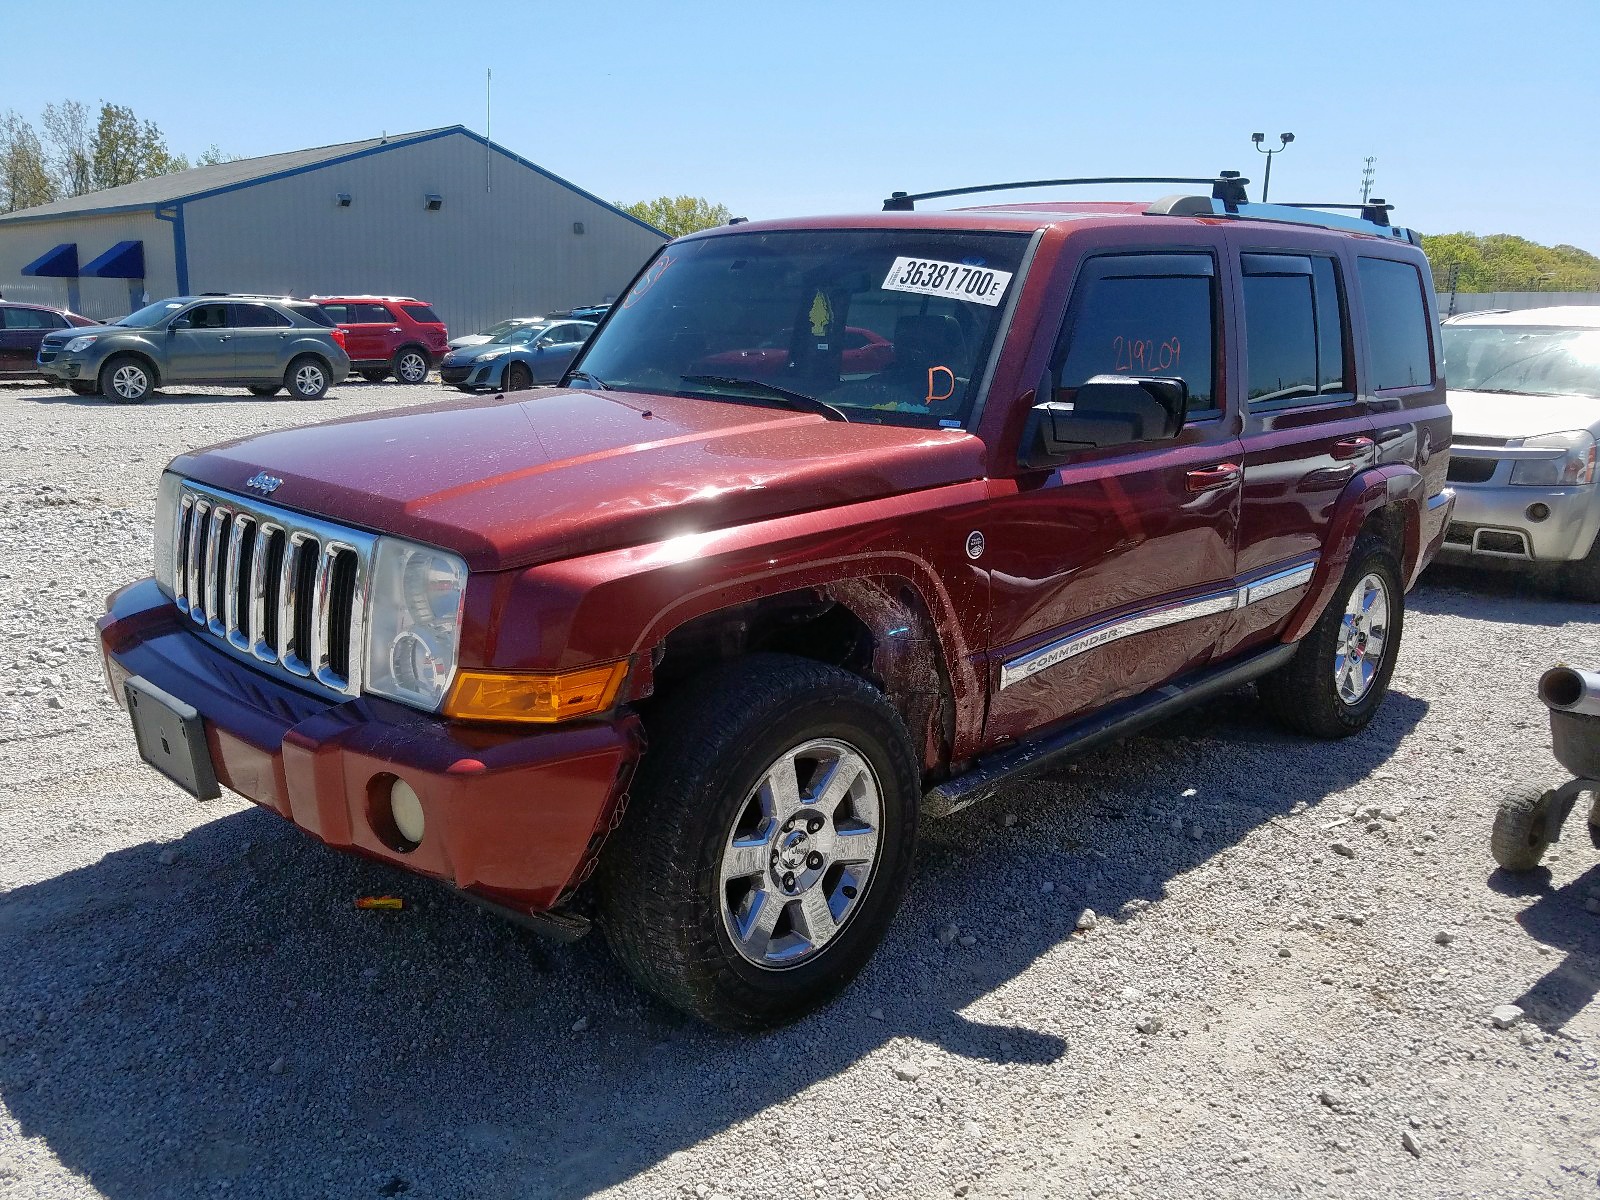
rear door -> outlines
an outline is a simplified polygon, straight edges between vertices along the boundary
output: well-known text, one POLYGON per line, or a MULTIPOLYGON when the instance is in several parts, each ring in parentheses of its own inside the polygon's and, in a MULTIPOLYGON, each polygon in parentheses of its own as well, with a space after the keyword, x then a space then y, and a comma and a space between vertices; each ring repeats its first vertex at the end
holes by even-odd
POLYGON ((386 306, 379 302, 353 301, 348 304, 346 322, 347 352, 352 360, 367 362, 387 361, 393 350, 392 341, 401 331, 386 306))
POLYGON ((1230 230, 1238 267, 1246 396, 1243 441, 1244 490, 1239 536, 1238 571, 1248 581, 1267 579, 1271 597, 1241 608, 1227 648, 1264 642, 1283 625, 1303 597, 1324 544, 1338 498, 1357 473, 1376 462, 1371 415, 1356 390, 1345 263, 1326 238, 1316 239, 1294 230, 1265 235, 1249 229, 1230 230))
POLYGON ((234 352, 234 370, 238 378, 264 382, 282 380, 287 366, 287 347, 292 328, 289 318, 266 304, 238 302, 231 305, 234 352))
POLYGON ((1158 253, 1096 253, 1080 264, 1048 370, 1035 393, 1070 403, 1078 386, 1097 376, 1182 378, 1191 394, 1189 418, 1178 438, 1089 449, 1049 471, 1022 471, 1014 494, 998 496, 985 516, 981 560, 992 582, 992 699, 984 741, 990 745, 1023 738, 1040 728, 1144 691, 1210 660, 1234 606, 1234 547, 1240 491, 1239 445, 1222 365, 1227 305, 1220 237, 1206 231, 1207 244, 1158 253))
POLYGON ((228 304, 224 302, 206 302, 194 305, 180 314, 169 324, 166 336, 166 362, 162 370, 163 382, 192 382, 232 378, 234 361, 233 338, 228 304))

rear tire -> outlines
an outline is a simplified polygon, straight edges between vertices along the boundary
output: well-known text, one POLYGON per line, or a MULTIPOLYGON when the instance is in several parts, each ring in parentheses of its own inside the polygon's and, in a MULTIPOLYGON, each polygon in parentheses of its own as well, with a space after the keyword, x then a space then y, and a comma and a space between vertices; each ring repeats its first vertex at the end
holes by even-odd
POLYGON ((396 353, 392 361, 391 370, 397 382, 409 385, 420 384, 424 382, 431 367, 428 356, 421 350, 413 346, 403 348, 396 353))
POLYGON ((364 370, 360 371, 361 376, 369 382, 376 383, 381 382, 387 378, 390 373, 386 368, 381 370, 364 370))
POLYGON ((1552 793, 1529 790, 1509 795, 1503 799, 1496 813, 1491 836, 1491 852, 1497 864, 1508 871, 1519 872, 1531 870, 1537 866, 1551 843, 1548 821, 1550 815, 1552 793))
POLYGON ((99 395, 100 390, 97 383, 90 381, 70 381, 67 386, 72 393, 79 396, 94 396, 99 395))
POLYGON ((1328 606, 1288 663, 1258 681, 1258 693, 1266 711, 1287 728, 1316 737, 1334 739, 1352 735, 1366 726, 1384 698, 1400 646, 1404 617, 1404 594, 1400 584, 1400 567, 1389 545, 1373 535, 1360 536, 1340 584, 1328 606))
POLYGON ((327 392, 329 385, 329 368, 326 362, 314 355, 306 354, 295 358, 290 364, 285 374, 285 385, 294 399, 311 401, 318 400, 327 392))
POLYGON ((99 391, 107 398, 120 403, 141 403, 146 400, 156 387, 152 370, 145 361, 132 354, 118 354, 109 359, 102 367, 99 377, 99 391))
POLYGON ((836 667, 784 655, 759 654, 721 664, 658 705, 626 818, 605 851, 599 880, 603 931, 616 957, 643 987, 685 1012, 724 1028, 762 1029, 790 1022, 830 1001, 861 970, 880 942, 904 892, 916 835, 919 777, 903 722, 887 698, 864 681, 836 667))

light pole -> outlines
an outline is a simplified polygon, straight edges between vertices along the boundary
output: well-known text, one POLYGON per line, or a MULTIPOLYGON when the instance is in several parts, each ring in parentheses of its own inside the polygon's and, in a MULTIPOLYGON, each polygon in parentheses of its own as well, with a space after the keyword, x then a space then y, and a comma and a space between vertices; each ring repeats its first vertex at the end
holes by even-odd
POLYGON ((1270 175, 1273 156, 1281 151, 1294 141, 1295 135, 1289 131, 1280 134, 1280 146, 1274 149, 1265 149, 1263 145, 1265 138, 1264 134, 1258 132, 1251 135, 1251 140, 1258 152, 1264 153, 1268 159, 1262 190, 1262 202, 1267 203, 1270 186, 1270 175))

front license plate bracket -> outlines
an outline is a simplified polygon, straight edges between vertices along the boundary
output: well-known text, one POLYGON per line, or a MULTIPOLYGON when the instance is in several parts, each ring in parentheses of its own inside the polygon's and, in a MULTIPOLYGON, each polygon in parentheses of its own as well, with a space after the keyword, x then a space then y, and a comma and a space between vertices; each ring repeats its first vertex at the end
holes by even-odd
POLYGON ((145 762, 201 800, 217 799, 221 794, 201 719, 196 709, 138 676, 132 676, 125 680, 124 689, 140 755, 145 762))

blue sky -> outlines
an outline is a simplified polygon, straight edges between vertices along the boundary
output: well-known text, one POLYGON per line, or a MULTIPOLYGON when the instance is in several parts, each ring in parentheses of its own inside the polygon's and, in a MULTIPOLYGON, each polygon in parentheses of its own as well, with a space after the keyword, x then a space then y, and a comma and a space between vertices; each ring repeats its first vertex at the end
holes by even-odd
POLYGON ((6 6, 0 105, 33 118, 50 99, 121 102, 162 127, 174 149, 194 155, 211 143, 247 156, 457 123, 484 128, 484 68, 493 68, 493 139, 609 200, 687 193, 706 196, 752 218, 875 208, 885 194, 1008 179, 1101 174, 1204 174, 1235 167, 1259 182, 1264 161, 1249 145, 1251 131, 1297 134, 1272 171, 1276 199, 1356 200, 1363 156, 1376 155, 1377 193, 1397 203, 1395 220, 1428 231, 1508 232, 1600 252, 1600 0, 1527 0, 1523 3, 1194 3, 968 2, 880 0, 738 3, 419 3, 415 2, 144 4, 60 1, 6 6))

